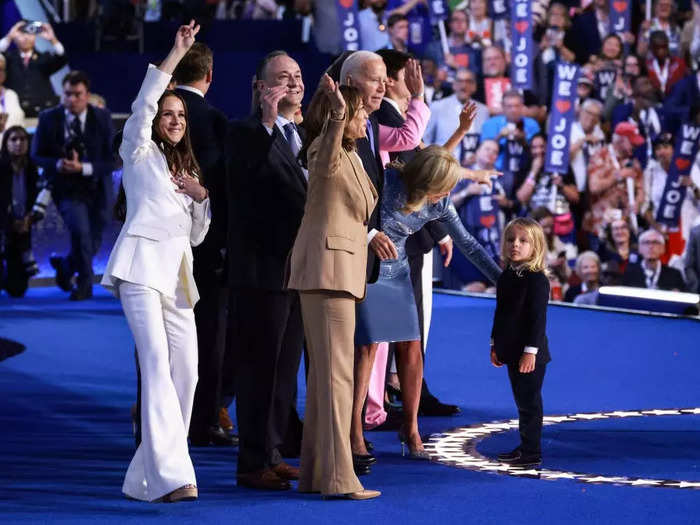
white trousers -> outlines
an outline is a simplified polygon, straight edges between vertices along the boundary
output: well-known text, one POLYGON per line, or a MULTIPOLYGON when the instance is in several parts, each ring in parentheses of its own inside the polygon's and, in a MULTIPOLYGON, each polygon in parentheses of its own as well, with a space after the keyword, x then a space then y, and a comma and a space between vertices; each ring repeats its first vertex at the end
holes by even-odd
POLYGON ((169 298, 146 286, 121 281, 118 286, 120 299, 136 345, 141 375, 141 422, 142 440, 128 468, 122 490, 129 497, 145 501, 153 501, 187 484, 196 485, 194 468, 189 455, 187 438, 197 378, 197 340, 193 309, 189 306, 183 287, 178 287, 176 299, 169 298))

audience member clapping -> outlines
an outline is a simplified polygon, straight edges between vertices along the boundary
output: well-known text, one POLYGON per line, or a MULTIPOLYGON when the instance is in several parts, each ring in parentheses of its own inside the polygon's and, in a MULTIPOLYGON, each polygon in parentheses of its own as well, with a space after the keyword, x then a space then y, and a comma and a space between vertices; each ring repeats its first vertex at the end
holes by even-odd
MULTIPOLYGON (((546 138, 543 134, 537 134, 531 139, 530 148, 531 166, 527 177, 517 190, 516 195, 524 210, 532 210, 544 206, 558 218, 568 215, 567 220, 572 221, 571 213, 572 207, 578 203, 580 198, 575 178, 571 169, 565 174, 549 173, 544 170, 545 156, 547 143, 546 138)), ((573 221, 570 225, 573 229, 573 221)), ((561 234, 572 233, 570 231, 561 234)))

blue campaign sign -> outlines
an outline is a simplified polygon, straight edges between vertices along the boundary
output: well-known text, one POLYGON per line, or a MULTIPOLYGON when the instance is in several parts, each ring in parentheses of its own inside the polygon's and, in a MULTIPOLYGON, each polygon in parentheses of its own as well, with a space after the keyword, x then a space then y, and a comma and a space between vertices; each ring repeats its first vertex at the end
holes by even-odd
POLYGON ((353 0, 336 0, 337 11, 340 27, 341 37, 343 44, 343 49, 352 51, 359 50, 361 46, 358 18, 357 17, 357 3, 353 0))
POLYGON ((676 139, 674 156, 668 171, 666 183, 657 212, 656 221, 672 227, 678 227, 681 209, 687 188, 681 184, 680 177, 689 175, 698 152, 700 133, 700 126, 688 123, 681 125, 680 132, 676 139))
POLYGON ((512 57, 511 66, 511 83, 513 88, 526 90, 533 88, 533 66, 534 54, 533 31, 533 20, 530 0, 512 0, 511 9, 511 24, 513 45, 511 53, 512 57))
POLYGON ((431 22, 436 25, 439 21, 445 21, 449 16, 449 9, 445 0, 427 0, 430 12, 431 22))
POLYGON ((489 15, 493 20, 497 20, 507 18, 509 13, 509 5, 508 0, 491 0, 489 3, 489 15))
POLYGON ((545 162, 545 172, 564 174, 569 170, 570 137, 570 130, 575 117, 576 86, 580 70, 579 66, 567 62, 559 61, 556 65, 555 70, 554 87, 551 104, 548 131, 548 141, 545 162))
POLYGON ((609 9, 609 21, 610 25, 609 32, 619 35, 625 33, 630 32, 631 26, 631 4, 630 0, 610 0, 609 9))

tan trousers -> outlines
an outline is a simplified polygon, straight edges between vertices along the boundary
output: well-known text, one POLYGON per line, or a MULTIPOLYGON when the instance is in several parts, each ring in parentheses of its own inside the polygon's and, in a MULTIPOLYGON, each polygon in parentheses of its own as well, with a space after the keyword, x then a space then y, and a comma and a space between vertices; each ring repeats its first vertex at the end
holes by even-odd
POLYGON ((300 492, 319 492, 325 495, 345 494, 364 490, 354 472, 350 442, 350 428, 353 399, 354 336, 355 326, 355 299, 350 293, 320 290, 309 292, 300 292, 301 307, 310 365, 307 381, 307 390, 301 458, 301 468, 299 486, 300 492))

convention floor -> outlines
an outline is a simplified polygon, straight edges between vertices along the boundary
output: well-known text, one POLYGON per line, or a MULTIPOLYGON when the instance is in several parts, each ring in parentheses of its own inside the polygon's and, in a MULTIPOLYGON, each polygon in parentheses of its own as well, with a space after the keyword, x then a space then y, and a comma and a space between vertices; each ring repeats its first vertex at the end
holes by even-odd
MULTIPOLYGON (((463 462, 461 467, 404 459, 394 432, 374 432, 367 435, 376 445, 378 462, 371 475, 361 478, 366 487, 382 489, 383 497, 368 502, 324 501, 313 495, 256 492, 235 487, 236 449, 192 449, 201 497, 197 502, 172 505, 148 504, 125 500, 119 489, 133 449, 129 409, 135 395, 133 344, 118 302, 101 290, 93 300, 72 304, 55 288, 33 288, 22 301, 0 296, 0 337, 26 344, 25 352, 0 357, 0 469, 0 523, 280 523, 510 523, 656 523, 700 523, 700 490, 685 482, 700 482, 700 415, 688 410, 700 406, 700 322, 550 307, 548 329, 553 359, 545 378, 544 398, 546 415, 580 414, 570 419, 553 419, 544 431, 544 469, 566 475, 508 475, 489 470, 489 461, 463 462), (687 409, 662 413, 658 409, 687 409)), ((426 374, 432 389, 442 400, 459 403, 463 414, 452 418, 422 418, 421 432, 439 434, 451 429, 513 419, 516 415, 505 372, 488 364, 488 341, 493 300, 436 294, 426 374)), ((518 443, 515 431, 487 427, 478 443, 471 439, 473 453, 487 458, 518 443)), ((449 449, 459 455, 466 449, 461 442, 449 449)), ((304 391, 300 381, 300 404, 303 411, 304 391)))

